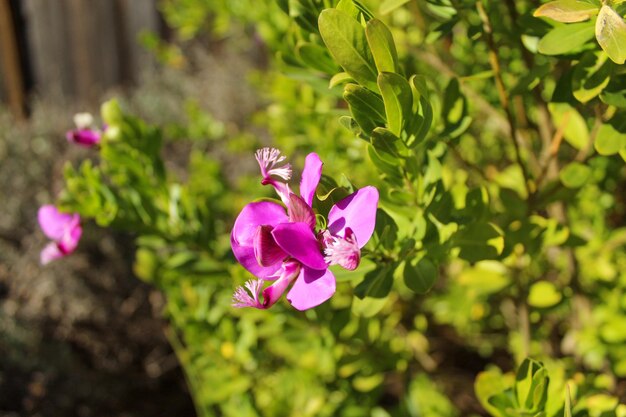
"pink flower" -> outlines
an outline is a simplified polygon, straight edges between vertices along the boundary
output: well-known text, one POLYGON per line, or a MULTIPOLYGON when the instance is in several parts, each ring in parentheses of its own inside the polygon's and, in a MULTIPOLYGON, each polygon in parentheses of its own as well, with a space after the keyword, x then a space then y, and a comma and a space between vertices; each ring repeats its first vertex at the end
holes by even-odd
POLYGON ((256 153, 263 177, 261 183, 275 188, 286 208, 273 202, 254 202, 245 206, 235 221, 231 236, 231 244, 235 257, 247 270, 257 277, 236 290, 233 301, 234 307, 253 307, 265 309, 273 305, 293 283, 287 295, 288 300, 298 311, 312 308, 327 300, 334 294, 336 286, 334 274, 327 267, 337 264, 349 270, 356 269, 360 260, 360 250, 370 238, 374 230, 378 197, 377 189, 370 186, 361 189, 345 198, 332 207, 328 216, 328 228, 316 233, 316 218, 312 208, 313 197, 321 176, 322 163, 317 154, 311 153, 306 158, 300 186, 300 196, 293 193, 286 182, 292 177, 290 164, 278 165, 286 159, 275 149, 263 148, 256 153), (263 290, 264 281, 274 282, 263 290))
POLYGON ((102 131, 94 127, 93 118, 89 113, 77 113, 74 117, 76 128, 66 133, 66 137, 69 142, 86 147, 91 147, 99 143, 102 135, 102 131))
POLYGON ((77 214, 68 214, 60 213, 54 205, 46 205, 41 207, 38 212, 38 219, 40 227, 46 236, 52 240, 41 252, 40 257, 41 264, 45 265, 54 260, 61 258, 70 254, 75 250, 82 234, 82 229, 80 223, 80 216, 77 214))

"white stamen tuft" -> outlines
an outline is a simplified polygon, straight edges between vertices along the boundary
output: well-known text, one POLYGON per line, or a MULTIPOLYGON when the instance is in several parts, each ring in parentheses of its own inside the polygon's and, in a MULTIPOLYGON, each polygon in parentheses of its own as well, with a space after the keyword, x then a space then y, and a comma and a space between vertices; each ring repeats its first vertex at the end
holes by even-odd
POLYGON ((237 308, 252 307, 263 309, 263 305, 259 301, 259 296, 261 289, 263 285, 263 280, 250 280, 245 283, 245 287, 241 286, 237 288, 233 296, 232 305, 237 308))
POLYGON ((325 261, 331 265, 339 265, 348 270, 353 270, 357 268, 360 262, 360 249, 357 243, 356 238, 351 232, 346 234, 346 238, 343 238, 336 236, 329 237, 325 235, 325 239, 326 246, 324 250, 325 255, 325 261))
POLYGON ((256 151, 255 157, 259 164, 264 179, 267 179, 271 176, 275 176, 287 181, 291 180, 292 172, 291 165, 288 163, 282 166, 275 166, 285 160, 287 158, 282 155, 278 149, 265 147, 256 151))

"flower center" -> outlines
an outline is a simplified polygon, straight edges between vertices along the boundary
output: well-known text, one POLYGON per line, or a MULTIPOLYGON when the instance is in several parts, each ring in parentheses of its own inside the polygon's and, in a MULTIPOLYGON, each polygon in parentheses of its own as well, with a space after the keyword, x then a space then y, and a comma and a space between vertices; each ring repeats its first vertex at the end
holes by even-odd
POLYGON ((339 265, 348 270, 353 270, 357 268, 360 262, 360 249, 357 242, 356 237, 350 228, 345 228, 345 238, 337 236, 332 236, 329 232, 322 235, 322 240, 325 247, 324 251, 325 255, 325 261, 331 265, 339 265))

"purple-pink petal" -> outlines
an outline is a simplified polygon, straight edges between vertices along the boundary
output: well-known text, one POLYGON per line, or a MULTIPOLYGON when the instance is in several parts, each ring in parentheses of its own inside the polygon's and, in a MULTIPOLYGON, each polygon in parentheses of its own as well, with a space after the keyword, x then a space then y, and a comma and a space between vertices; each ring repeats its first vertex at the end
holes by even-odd
POLYGON ((313 199, 315 191, 321 177, 323 163, 316 153, 310 153, 306 157, 300 185, 300 193, 305 202, 311 207, 313 199))
POLYGON ((99 143, 101 138, 101 133, 97 131, 87 128, 81 129, 75 129, 67 132, 66 137, 68 141, 73 143, 87 147, 93 146, 99 143))
POLYGON ((271 266, 287 257, 287 255, 277 244, 271 234, 273 227, 269 225, 258 226, 258 227, 254 237, 253 247, 258 264, 265 267, 271 266))
POLYGON ((58 245, 59 249, 66 255, 71 253, 75 250, 82 235, 82 228, 79 223, 75 223, 68 227, 65 232, 62 238, 58 241, 58 245))
POLYGON ((330 270, 316 270, 305 267, 303 267, 301 272, 291 289, 287 295, 288 300, 297 310, 306 310, 317 306, 326 301, 335 293, 336 287, 336 281, 334 276, 330 270))
POLYGON ((370 238, 374 230, 376 218, 376 213, 379 196, 378 190, 372 186, 367 186, 348 196, 340 201, 331 208, 328 217, 328 229, 332 235, 336 236, 345 237, 345 230, 347 226, 353 231, 360 249, 364 246, 370 238))
POLYGON ((310 206, 300 197, 292 193, 291 192, 288 208, 289 222, 301 222, 307 224, 311 229, 315 229, 316 221, 315 214, 310 206))
POLYGON ((321 270, 326 269, 327 265, 321 252, 320 245, 315 236, 312 230, 307 224, 298 222, 299 223, 283 223, 276 226, 272 232, 272 234, 277 244, 288 254, 299 261, 304 265, 314 269, 321 270))
POLYGON ((296 261, 288 261, 283 264, 281 269, 280 276, 274 283, 263 290, 263 308, 269 308, 278 301, 289 285, 292 282, 299 276, 301 269, 300 263, 296 261))
POLYGON ((231 244, 233 252, 236 258, 246 269, 259 278, 266 279, 276 272, 280 267, 280 263, 266 267, 260 266, 254 252, 254 237, 258 226, 268 225, 274 227, 280 223, 287 222, 288 218, 283 207, 275 203, 269 202, 256 202, 248 204, 244 207, 235 222, 231 235, 231 244))
POLYGON ((57 259, 64 257, 65 255, 59 248, 57 242, 49 242, 40 253, 40 264, 45 265, 57 259))
POLYGON ((59 212, 57 208, 53 205, 44 205, 38 209, 38 222, 44 234, 49 238, 53 240, 58 241, 62 239, 67 229, 74 225, 79 223, 80 219, 77 214, 68 214, 59 212))

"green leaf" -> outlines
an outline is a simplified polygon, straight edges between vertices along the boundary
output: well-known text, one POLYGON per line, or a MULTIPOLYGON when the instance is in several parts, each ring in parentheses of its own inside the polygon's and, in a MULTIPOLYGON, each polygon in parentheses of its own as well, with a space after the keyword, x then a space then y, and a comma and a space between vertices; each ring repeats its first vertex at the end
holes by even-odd
POLYGON ((538 281, 532 285, 529 292, 528 301, 530 306, 538 308, 549 308, 559 303, 562 299, 562 294, 557 289, 554 284, 548 281, 538 281))
POLYGON ((441 115, 445 125, 445 129, 441 134, 442 138, 451 139, 457 137, 463 133, 469 126, 472 118, 468 116, 467 100, 461 90, 459 80, 453 77, 446 87, 444 97, 441 115))
POLYGON ((594 145, 597 152, 602 155, 613 155, 619 152, 626 147, 626 118, 619 124, 615 120, 619 118, 614 116, 614 117, 610 123, 606 123, 601 126, 598 131, 594 145))
MULTIPOLYGON (((433 121, 433 111, 432 106, 429 100, 429 92, 425 77, 420 75, 413 75, 409 80, 413 96, 412 120, 408 129, 410 134, 414 136, 414 143, 417 144, 424 140, 429 131, 433 121)), ((407 142, 409 147, 413 146, 407 142)))
POLYGON ((335 9, 326 9, 320 13, 318 24, 320 32, 324 42, 337 63, 356 81, 363 86, 376 91, 377 70, 372 56, 368 46, 364 28, 353 18, 347 14, 335 9))
POLYGON ((562 169, 559 174, 560 179, 563 184, 568 188, 573 188, 571 189, 579 188, 585 184, 591 175, 591 169, 587 166, 578 162, 572 162, 562 169))
POLYGON ((338 67, 329 55, 327 50, 323 47, 313 43, 300 43, 297 47, 297 53, 301 60, 309 67, 329 74, 337 73, 338 67))
POLYGON ((607 54, 612 61, 618 64, 624 64, 626 57, 626 23, 620 15, 608 5, 603 5, 601 9, 596 22, 595 31, 596 38, 601 47, 607 54))
POLYGON ((519 405, 525 410, 533 412, 540 411, 545 403, 548 377, 546 369, 541 363, 529 358, 525 358, 519 368, 516 374, 515 390, 519 405))
POLYGON ((554 121, 555 127, 563 132, 563 136, 568 143, 578 150, 582 149, 588 144, 590 139, 589 130, 585 121, 578 111, 573 107, 566 103, 549 103, 548 107, 554 121))
POLYGON ((348 74, 344 72, 340 72, 331 77, 330 81, 329 82, 329 88, 333 88, 341 84, 349 82, 353 80, 351 76, 348 74))
POLYGON ((367 146, 368 154, 372 162, 385 176, 390 183, 398 185, 402 184, 402 176, 400 170, 400 166, 397 159, 384 152, 380 152, 373 146, 367 146))
POLYGON ((460 248, 459 257, 470 262, 476 262, 481 260, 494 259, 498 257, 502 252, 504 247, 504 240, 501 232, 497 227, 490 223, 472 223, 465 226, 454 234, 453 239, 454 244, 460 248))
POLYGON ((377 68, 379 72, 388 72, 395 73, 399 72, 398 58, 395 44, 391 33, 385 24, 381 21, 377 19, 372 19, 367 24, 365 30, 367 40, 377 68))
POLYGON ((385 106, 380 97, 369 90, 358 85, 349 83, 345 85, 343 97, 348 103, 352 115, 363 131, 369 135, 377 126, 381 126, 385 124, 385 106))
POLYGON ((405 4, 409 2, 411 0, 384 0, 380 6, 379 10, 382 15, 388 14, 389 13, 405 4))
POLYGON ((401 137, 404 121, 410 118, 412 106, 412 91, 406 79, 398 74, 385 72, 378 75, 378 84, 383 98, 388 128, 396 136, 401 137))
POLYGON ((417 261, 414 259, 405 261, 403 275, 404 281, 407 287, 419 294, 425 294, 431 289, 438 277, 438 268, 434 262, 427 258, 422 258, 417 261))
POLYGON ((571 395, 569 387, 569 384, 567 384, 566 387, 565 401, 564 410, 564 417, 572 417, 571 395))
POLYGON ((575 0, 556 0, 545 4, 539 7, 533 14, 536 17, 547 17, 559 22, 568 23, 572 23, 584 21, 589 19, 598 12, 598 7, 585 1, 575 0))
POLYGON ((600 52, 595 53, 586 53, 574 68, 572 79, 572 91, 575 98, 584 104, 600 94, 609 83, 611 76, 611 62, 607 59, 607 55, 600 52))
POLYGON ((384 298, 388 296, 391 290, 393 282, 393 270, 390 264, 368 272, 365 276, 363 281, 357 285, 354 291, 355 295, 359 298, 362 299, 366 297, 377 298, 384 298))
POLYGON ((388 158, 389 157, 397 158, 399 155, 395 145, 395 143, 399 140, 398 137, 385 128, 377 127, 372 131, 371 136, 371 142, 372 146, 376 149, 377 153, 383 153, 388 154, 388 158))
POLYGON ((583 49, 586 43, 594 37, 594 28, 593 24, 589 22, 577 23, 567 25, 557 26, 545 35, 540 41, 538 45, 538 51, 543 54, 548 55, 557 55, 578 52, 583 49))
POLYGON ((502 393, 510 389, 512 384, 510 378, 504 377, 498 368, 485 371, 479 373, 474 384, 474 389, 477 398, 483 407, 488 411, 490 415, 498 417, 504 417, 500 410, 489 400, 493 397, 502 393))

